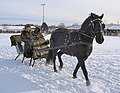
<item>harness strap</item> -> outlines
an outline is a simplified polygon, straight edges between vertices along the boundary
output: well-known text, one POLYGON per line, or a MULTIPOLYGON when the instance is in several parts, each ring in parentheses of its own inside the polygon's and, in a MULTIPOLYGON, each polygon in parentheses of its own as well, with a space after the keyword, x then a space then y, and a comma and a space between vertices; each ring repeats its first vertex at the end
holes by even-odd
POLYGON ((74 42, 68 46, 70 46, 81 45, 93 46, 92 45, 92 44, 85 42, 81 42, 83 41, 79 42, 74 42))
POLYGON ((88 35, 81 32, 78 32, 81 34, 92 39, 93 39, 93 37, 88 35))
POLYGON ((54 47, 50 47, 48 48, 36 49, 40 52, 52 50, 60 49, 61 48, 65 48, 77 45, 85 45, 89 46, 87 45, 92 46, 92 44, 85 42, 75 42, 69 45, 65 44, 60 46, 54 47))

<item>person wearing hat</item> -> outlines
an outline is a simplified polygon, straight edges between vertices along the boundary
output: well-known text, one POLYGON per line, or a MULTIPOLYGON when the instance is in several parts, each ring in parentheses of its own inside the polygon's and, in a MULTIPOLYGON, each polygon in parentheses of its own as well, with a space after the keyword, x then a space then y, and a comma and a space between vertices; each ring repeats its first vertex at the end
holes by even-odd
POLYGON ((31 29, 31 25, 30 24, 26 24, 24 29, 21 33, 21 41, 25 42, 24 43, 24 57, 27 57, 28 58, 32 56, 32 40, 33 34, 31 29))
POLYGON ((21 34, 21 40, 24 42, 31 40, 29 39, 32 38, 32 34, 31 25, 30 24, 26 24, 24 29, 21 34))
POLYGON ((49 40, 45 40, 45 39, 41 32, 40 33, 40 28, 39 27, 35 27, 34 31, 33 32, 33 36, 35 37, 33 43, 32 42, 33 48, 33 59, 43 58, 47 57, 48 51, 41 51, 40 53, 39 49, 46 48, 48 48, 49 40))

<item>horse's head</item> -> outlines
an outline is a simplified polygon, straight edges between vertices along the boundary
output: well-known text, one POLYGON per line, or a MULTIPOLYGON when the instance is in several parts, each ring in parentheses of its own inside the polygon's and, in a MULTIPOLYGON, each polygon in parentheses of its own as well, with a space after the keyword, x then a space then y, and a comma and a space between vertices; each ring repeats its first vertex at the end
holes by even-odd
POLYGON ((100 44, 103 43, 104 40, 102 32, 104 30, 105 26, 105 25, 102 21, 102 19, 104 15, 103 13, 101 16, 99 16, 95 14, 91 13, 91 21, 92 27, 93 31, 92 29, 92 34, 95 36, 96 42, 100 44))
POLYGON ((104 40, 103 36, 102 31, 105 27, 105 25, 102 21, 102 19, 104 15, 103 13, 101 16, 99 16, 93 13, 91 13, 89 17, 84 21, 81 27, 81 30, 86 34, 87 34, 88 37, 93 38, 95 37, 97 43, 101 44, 104 40))

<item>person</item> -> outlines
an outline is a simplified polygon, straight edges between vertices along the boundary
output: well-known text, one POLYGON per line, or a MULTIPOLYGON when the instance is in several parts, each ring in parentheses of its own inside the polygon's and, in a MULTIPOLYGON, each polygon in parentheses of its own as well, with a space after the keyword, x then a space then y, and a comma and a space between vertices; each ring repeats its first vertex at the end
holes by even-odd
POLYGON ((24 42, 29 41, 33 35, 32 33, 31 26, 30 24, 26 24, 24 29, 21 34, 21 40, 24 42))
POLYGON ((24 42, 24 57, 30 58, 31 57, 33 53, 32 52, 32 40, 33 34, 31 29, 31 25, 30 24, 26 24, 24 29, 21 33, 21 41, 24 42))
POLYGON ((35 27, 34 32, 33 30, 33 35, 35 38, 36 39, 43 38, 43 36, 41 32, 40 33, 40 28, 39 27, 35 27))
POLYGON ((39 58, 46 57, 48 53, 48 51, 41 51, 41 52, 37 50, 44 48, 48 48, 49 41, 47 40, 45 40, 45 39, 41 32, 40 33, 40 28, 38 27, 36 27, 33 32, 33 36, 35 37, 33 43, 33 58, 35 59, 39 58))

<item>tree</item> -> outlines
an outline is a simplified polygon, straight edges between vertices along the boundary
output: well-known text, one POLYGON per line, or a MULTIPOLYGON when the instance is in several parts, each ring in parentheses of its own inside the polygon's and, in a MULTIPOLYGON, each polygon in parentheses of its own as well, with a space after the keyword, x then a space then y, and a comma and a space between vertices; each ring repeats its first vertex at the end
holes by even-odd
POLYGON ((58 26, 58 28, 65 28, 65 24, 64 23, 60 23, 58 26))
POLYGON ((7 31, 9 27, 7 26, 3 26, 2 28, 4 29, 2 30, 6 32, 7 31))

